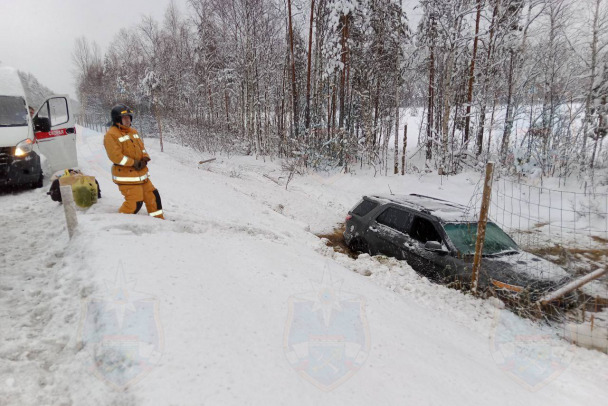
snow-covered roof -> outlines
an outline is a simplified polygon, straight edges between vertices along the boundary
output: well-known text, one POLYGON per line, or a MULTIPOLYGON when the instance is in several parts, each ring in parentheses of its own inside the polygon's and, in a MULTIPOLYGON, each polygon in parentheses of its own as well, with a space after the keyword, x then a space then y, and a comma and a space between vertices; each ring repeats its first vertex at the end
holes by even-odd
POLYGON ((403 205, 425 213, 431 214, 445 221, 478 221, 473 210, 463 205, 439 199, 432 197, 414 194, 408 195, 374 195, 370 197, 376 200, 387 203, 391 202, 403 205))
POLYGON ((0 67, 0 95, 5 96, 20 96, 25 98, 23 87, 17 71, 16 69, 9 67, 0 67))

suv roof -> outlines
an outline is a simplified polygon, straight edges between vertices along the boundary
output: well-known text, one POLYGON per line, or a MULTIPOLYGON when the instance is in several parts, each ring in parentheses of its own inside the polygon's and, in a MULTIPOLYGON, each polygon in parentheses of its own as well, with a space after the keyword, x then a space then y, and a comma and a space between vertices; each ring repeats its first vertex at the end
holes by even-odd
POLYGON ((393 203, 413 209, 421 212, 432 215, 443 221, 460 221, 465 222, 477 221, 475 214, 469 207, 437 198, 416 194, 408 195, 371 195, 366 197, 376 200, 380 203, 393 203))

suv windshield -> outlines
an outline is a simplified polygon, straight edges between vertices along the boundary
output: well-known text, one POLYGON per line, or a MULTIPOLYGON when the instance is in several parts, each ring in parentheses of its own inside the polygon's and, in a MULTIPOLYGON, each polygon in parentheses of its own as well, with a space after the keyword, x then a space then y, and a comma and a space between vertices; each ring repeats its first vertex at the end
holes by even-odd
POLYGON ((0 96, 0 127, 27 126, 27 116, 28 112, 25 105, 23 98, 16 96, 0 96))
MULTIPOLYGON (((478 222, 470 223, 448 223, 443 226, 449 238, 461 254, 466 255, 473 255, 475 250, 478 222)), ((482 255, 494 255, 519 249, 516 243, 499 227, 495 223, 487 222, 486 232, 482 255)))

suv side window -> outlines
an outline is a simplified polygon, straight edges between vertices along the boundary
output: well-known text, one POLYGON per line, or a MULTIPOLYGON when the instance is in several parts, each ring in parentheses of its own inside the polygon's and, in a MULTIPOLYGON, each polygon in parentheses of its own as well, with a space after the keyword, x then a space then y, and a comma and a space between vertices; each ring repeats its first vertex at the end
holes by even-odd
POLYGON ((365 216, 375 208, 378 206, 378 203, 367 200, 362 200, 352 211, 352 213, 357 215, 360 216, 365 216))
POLYGON ((415 217, 413 221, 412 226, 410 232, 411 237, 423 243, 430 241, 442 242, 442 239, 432 223, 432 222, 427 219, 420 217, 415 217))
POLYGON ((407 234, 407 227, 409 220, 410 216, 408 212, 391 207, 389 207, 376 218, 376 222, 382 224, 398 231, 402 233, 407 234))

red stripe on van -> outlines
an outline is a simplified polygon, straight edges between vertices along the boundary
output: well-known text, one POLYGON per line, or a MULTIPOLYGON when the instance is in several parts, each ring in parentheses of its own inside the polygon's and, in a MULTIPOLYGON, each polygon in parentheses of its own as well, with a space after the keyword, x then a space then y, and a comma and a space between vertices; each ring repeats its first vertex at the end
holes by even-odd
POLYGON ((59 129, 57 130, 53 130, 49 132, 37 132, 35 135, 36 139, 45 139, 52 138, 60 136, 64 136, 68 134, 67 130, 65 129, 59 129))

